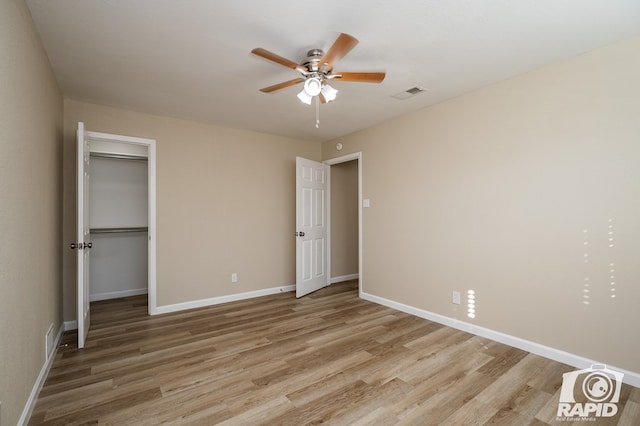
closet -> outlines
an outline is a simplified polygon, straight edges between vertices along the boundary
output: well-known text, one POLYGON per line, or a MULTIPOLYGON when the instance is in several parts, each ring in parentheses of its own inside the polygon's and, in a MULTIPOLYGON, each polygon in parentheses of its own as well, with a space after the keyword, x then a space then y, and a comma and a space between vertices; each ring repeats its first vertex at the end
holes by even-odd
POLYGON ((70 243, 69 247, 76 251, 76 286, 78 349, 84 348, 91 323, 90 301, 95 301, 148 293, 148 314, 156 314, 156 155, 155 140, 143 138, 90 131, 86 130, 83 122, 78 122, 76 137, 77 154, 76 163, 76 240, 70 243))
POLYGON ((91 141, 89 145, 90 149, 89 212, 89 223, 92 246, 89 286, 89 302, 148 293, 148 160, 147 147, 126 145, 112 142, 101 142, 91 141))

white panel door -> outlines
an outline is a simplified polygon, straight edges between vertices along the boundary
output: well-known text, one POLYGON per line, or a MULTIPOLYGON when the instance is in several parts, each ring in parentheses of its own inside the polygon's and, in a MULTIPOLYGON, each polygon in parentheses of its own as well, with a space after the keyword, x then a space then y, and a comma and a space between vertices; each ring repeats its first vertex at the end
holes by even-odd
POLYGON ((329 166, 307 159, 296 157, 296 297, 301 297, 328 285, 327 241, 328 199, 328 180, 329 166))
POLYGON ((84 123, 78 123, 77 138, 77 247, 77 315, 78 337, 78 348, 84 347, 90 324, 89 283, 90 248, 91 248, 89 218, 89 170, 90 152, 85 134, 84 123))

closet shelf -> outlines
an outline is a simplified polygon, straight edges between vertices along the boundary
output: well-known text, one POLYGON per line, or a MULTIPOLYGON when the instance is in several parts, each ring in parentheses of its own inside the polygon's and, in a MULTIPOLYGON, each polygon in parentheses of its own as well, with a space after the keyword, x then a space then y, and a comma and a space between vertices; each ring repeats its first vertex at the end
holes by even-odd
POLYGON ((100 152, 90 152, 90 157, 96 157, 113 159, 128 160, 148 161, 148 157, 146 156, 127 154, 102 153, 100 152))
POLYGON ((144 232, 148 232, 148 227, 116 227, 112 228, 91 228, 90 231, 91 234, 97 234, 118 233, 129 233, 144 232))

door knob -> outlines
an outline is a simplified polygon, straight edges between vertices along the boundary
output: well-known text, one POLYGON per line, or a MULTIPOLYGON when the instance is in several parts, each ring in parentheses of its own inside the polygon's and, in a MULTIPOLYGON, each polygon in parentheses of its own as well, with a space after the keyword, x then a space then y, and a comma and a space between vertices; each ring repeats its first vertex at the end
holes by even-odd
POLYGON ((84 243, 83 246, 84 249, 88 248, 92 248, 92 242, 88 242, 90 243, 84 243))
POLYGON ((305 232, 300 232, 297 234, 301 237, 304 237, 305 236, 305 232))
POLYGON ((75 243, 70 243, 70 249, 76 249, 77 246, 78 248, 78 245, 74 242, 75 243))

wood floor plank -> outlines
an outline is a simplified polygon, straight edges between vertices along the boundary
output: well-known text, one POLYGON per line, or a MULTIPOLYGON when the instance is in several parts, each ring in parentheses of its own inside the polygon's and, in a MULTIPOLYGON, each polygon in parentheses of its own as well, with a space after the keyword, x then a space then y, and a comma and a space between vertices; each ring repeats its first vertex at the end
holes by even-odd
POLYGON ((249 395, 236 398, 232 398, 227 401, 230 408, 235 411, 239 411, 260 404, 263 400, 268 399, 274 394, 285 394, 299 390, 314 382, 324 379, 325 377, 337 374, 344 370, 366 361, 372 356, 364 351, 358 351, 346 355, 342 357, 326 363, 322 368, 314 368, 300 371, 300 374, 290 374, 284 377, 262 385, 259 389, 249 395))
POLYGON ((429 424, 436 425, 443 424, 447 418, 462 407, 490 384, 493 380, 491 377, 474 372, 472 372, 446 384, 440 387, 416 407, 410 410, 410 415, 404 415, 404 421, 418 421, 422 420, 423 424, 429 424))
POLYGON ((632 401, 627 401, 623 410, 622 411, 619 422, 619 425, 630 426, 638 426, 638 419, 640 419, 640 403, 632 401))
POLYGON ((219 424, 222 425, 240 425, 244 424, 251 425, 258 425, 277 424, 272 420, 287 413, 294 412, 295 408, 286 396, 280 395, 280 396, 269 398, 261 404, 239 414, 219 424))
MULTIPOLYGON (((562 374, 576 369, 499 343, 359 299, 357 281, 329 286, 298 300, 291 292, 151 317, 147 315, 146 295, 92 303, 92 326, 84 349, 77 350, 75 333, 65 333, 31 417, 29 425, 185 425, 299 425, 324 423, 338 425, 470 425, 475 424, 544 425, 563 424, 556 418, 562 374)), ((640 390, 624 384, 617 416, 597 424, 639 425, 640 421, 640 390)))

